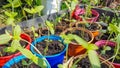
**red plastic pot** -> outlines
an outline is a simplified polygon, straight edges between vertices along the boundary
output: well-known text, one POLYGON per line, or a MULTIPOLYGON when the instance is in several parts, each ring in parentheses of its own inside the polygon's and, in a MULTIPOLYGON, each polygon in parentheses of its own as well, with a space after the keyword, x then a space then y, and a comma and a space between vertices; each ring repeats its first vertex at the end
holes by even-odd
MULTIPOLYGON (((116 46, 116 43, 112 41, 105 40, 101 40, 95 43, 98 47, 102 47, 102 46, 106 45, 114 47, 116 46)), ((115 68, 120 68, 120 64, 118 63, 111 63, 113 64, 115 68)))
MULTIPOLYGON (((19 51, 18 53, 14 54, 8 56, 0 57, 0 67, 1 67, 8 61, 12 58, 21 54, 19 51)), ((29 35, 23 33, 23 34, 20 35, 21 38, 31 43, 32 41, 29 35)), ((30 49, 30 44, 27 44, 26 49, 30 49)))
MULTIPOLYGON (((78 16, 81 14, 85 14, 85 9, 83 8, 81 8, 77 5, 75 9, 72 13, 72 17, 76 19, 76 20, 83 21, 82 17, 78 16)), ((86 18, 85 20, 91 23, 94 22, 96 22, 97 18, 98 20, 99 14, 96 10, 91 9, 93 10, 91 10, 93 16, 95 17, 90 18, 86 18)))

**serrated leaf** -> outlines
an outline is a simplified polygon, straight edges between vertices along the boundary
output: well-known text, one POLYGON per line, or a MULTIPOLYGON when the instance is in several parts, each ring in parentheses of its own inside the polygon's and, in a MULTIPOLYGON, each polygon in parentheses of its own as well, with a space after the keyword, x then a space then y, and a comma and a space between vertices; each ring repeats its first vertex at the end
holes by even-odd
POLYGON ((100 61, 97 55, 96 51, 92 50, 88 50, 88 55, 90 62, 92 66, 92 68, 101 68, 100 61))
POLYGON ((13 37, 7 34, 2 34, 4 35, 0 35, 0 45, 3 44, 5 44, 9 42, 12 38, 13 37))

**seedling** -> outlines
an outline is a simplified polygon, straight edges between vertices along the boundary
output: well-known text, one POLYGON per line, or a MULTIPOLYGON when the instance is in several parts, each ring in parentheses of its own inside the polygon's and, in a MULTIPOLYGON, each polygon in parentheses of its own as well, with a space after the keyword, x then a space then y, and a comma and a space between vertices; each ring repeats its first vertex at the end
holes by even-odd
POLYGON ((68 44, 72 41, 70 40, 76 40, 78 43, 79 44, 83 46, 83 47, 87 49, 87 54, 89 58, 92 68, 101 68, 99 59, 95 50, 99 48, 94 44, 89 43, 84 40, 78 36, 77 35, 69 34, 67 35, 62 35, 60 36, 66 40, 64 41, 68 41, 65 43, 69 43, 68 44), (67 40, 66 38, 67 36, 67 40), (94 57, 93 58, 93 56, 94 56, 94 57))
MULTIPOLYGON (((21 30, 20 25, 19 27, 18 25, 14 28, 13 33, 11 36, 6 30, 6 34, 4 34, 0 35, 1 38, 0 41, 1 39, 0 44, 5 44, 9 42, 11 40, 12 40, 11 45, 11 46, 4 49, 4 51, 9 52, 14 52, 18 50, 29 59, 33 61, 33 62, 41 67, 44 67, 42 68, 46 67, 46 65, 45 60, 46 62, 45 58, 41 58, 43 59, 36 57, 36 56, 32 54, 32 52, 27 49, 23 48, 20 43, 19 41, 21 40, 27 42, 29 45, 30 43, 23 39, 21 39, 20 34, 21 34, 21 30)), ((40 51, 39 53, 41 54, 40 51)))

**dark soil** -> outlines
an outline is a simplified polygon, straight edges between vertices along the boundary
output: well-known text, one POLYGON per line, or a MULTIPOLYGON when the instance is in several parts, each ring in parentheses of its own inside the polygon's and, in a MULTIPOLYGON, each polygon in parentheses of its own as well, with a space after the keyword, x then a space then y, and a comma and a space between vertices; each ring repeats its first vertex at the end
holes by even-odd
POLYGON ((91 39, 91 37, 87 32, 79 30, 74 30, 66 32, 66 34, 70 34, 71 33, 77 35, 87 41, 90 41, 91 39))
POLYGON ((62 50, 63 52, 64 47, 63 43, 62 45, 61 42, 53 40, 54 41, 48 40, 50 41, 46 40, 44 41, 43 41, 39 43, 36 44, 36 46, 38 49, 42 54, 47 56, 48 55, 53 55, 61 52, 62 50), (46 47, 47 46, 48 46, 48 50, 45 51, 47 52, 44 52, 46 47))
POLYGON ((91 23, 87 23, 85 24, 78 24, 78 27, 82 27, 87 29, 91 31, 99 30, 101 28, 97 25, 99 24, 91 23))
POLYGON ((114 38, 115 34, 113 32, 113 35, 112 33, 110 37, 110 33, 106 33, 102 34, 102 33, 98 36, 94 38, 97 40, 107 40, 111 38, 114 38))
POLYGON ((20 61, 20 62, 15 64, 10 67, 13 68, 42 68, 40 67, 28 59, 24 59, 25 62, 26 60, 27 64, 28 64, 30 65, 26 65, 22 63, 24 61, 20 61))
MULTIPOLYGON (((78 66, 75 68, 91 68, 91 65, 88 57, 81 59, 76 65, 78 66)), ((110 68, 105 64, 101 64, 101 68, 110 68)), ((75 59, 73 62, 73 63, 77 60, 79 59, 75 59)))
MULTIPOLYGON (((9 47, 11 44, 11 42, 7 43, 9 44, 0 45, 0 57, 7 56, 14 54, 18 52, 20 51, 17 51, 13 53, 8 52, 4 52, 4 48, 9 47)), ((27 43, 23 41, 20 41, 20 44, 24 47, 26 47, 27 43)))
MULTIPOLYGON (((101 55, 103 58, 108 59, 114 55, 114 47, 111 47, 111 50, 107 50, 104 55, 103 53, 102 55, 101 51, 103 50, 103 47, 100 48, 96 51, 100 54, 98 55, 101 55)), ((115 57, 114 62, 116 63, 120 63, 120 59, 116 59, 115 57)), ((120 54, 116 55, 120 57, 120 54)), ((112 60, 113 59, 109 60, 112 61, 112 60)), ((120 51, 119 50, 119 52, 120 52, 120 51)))

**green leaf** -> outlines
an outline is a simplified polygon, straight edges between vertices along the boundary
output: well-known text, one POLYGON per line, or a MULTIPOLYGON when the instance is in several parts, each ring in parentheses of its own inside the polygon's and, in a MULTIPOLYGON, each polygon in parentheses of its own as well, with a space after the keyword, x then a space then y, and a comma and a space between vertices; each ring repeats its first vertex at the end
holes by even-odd
POLYGON ((21 29, 19 25, 16 25, 14 29, 14 34, 13 32, 14 39, 20 40, 21 29))
POLYGON ((49 29, 51 33, 51 34, 55 34, 54 25, 48 21, 46 21, 46 24, 49 29))
POLYGON ((77 35, 69 34, 68 35, 69 37, 73 37, 77 42, 85 48, 88 49, 89 48, 88 45, 90 44, 78 36, 77 35))
POLYGON ((96 51, 92 50, 88 50, 88 55, 90 62, 92 66, 92 68, 101 68, 100 61, 97 55, 96 51))
POLYGON ((24 8, 25 11, 31 14, 34 14, 34 11, 32 9, 24 8))
POLYGON ((19 50, 17 49, 22 48, 19 42, 19 40, 13 40, 11 44, 11 48, 12 46, 15 50, 19 50))
POLYGON ((24 60, 22 60, 22 65, 28 65, 28 63, 24 60))
POLYGON ((5 11, 5 15, 6 15, 11 18, 15 18, 13 17, 17 16, 18 13, 16 12, 11 12, 5 11))
POLYGON ((17 50, 12 47, 6 47, 5 49, 4 47, 4 52, 11 52, 12 53, 16 51, 17 50))
POLYGON ((34 10, 37 11, 34 13, 41 12, 43 10, 44 6, 40 5, 42 6, 35 6, 34 10))
POLYGON ((30 7, 32 4, 33 0, 25 0, 25 1, 30 7))
POLYGON ((8 0, 9 3, 3 6, 3 8, 6 8, 11 7, 16 8, 22 5, 22 4, 21 0, 8 0))
POLYGON ((14 20, 16 19, 12 18, 8 18, 6 22, 7 25, 12 25, 13 24, 14 26, 14 20))
POLYGON ((12 38, 13 37, 7 34, 2 34, 4 35, 0 35, 0 45, 3 44, 5 44, 9 42, 12 38))
POLYGON ((43 68, 46 68, 47 66, 44 60, 44 59, 39 58, 32 54, 32 52, 26 49, 20 48, 19 51, 25 56, 31 60, 38 65, 43 68))

